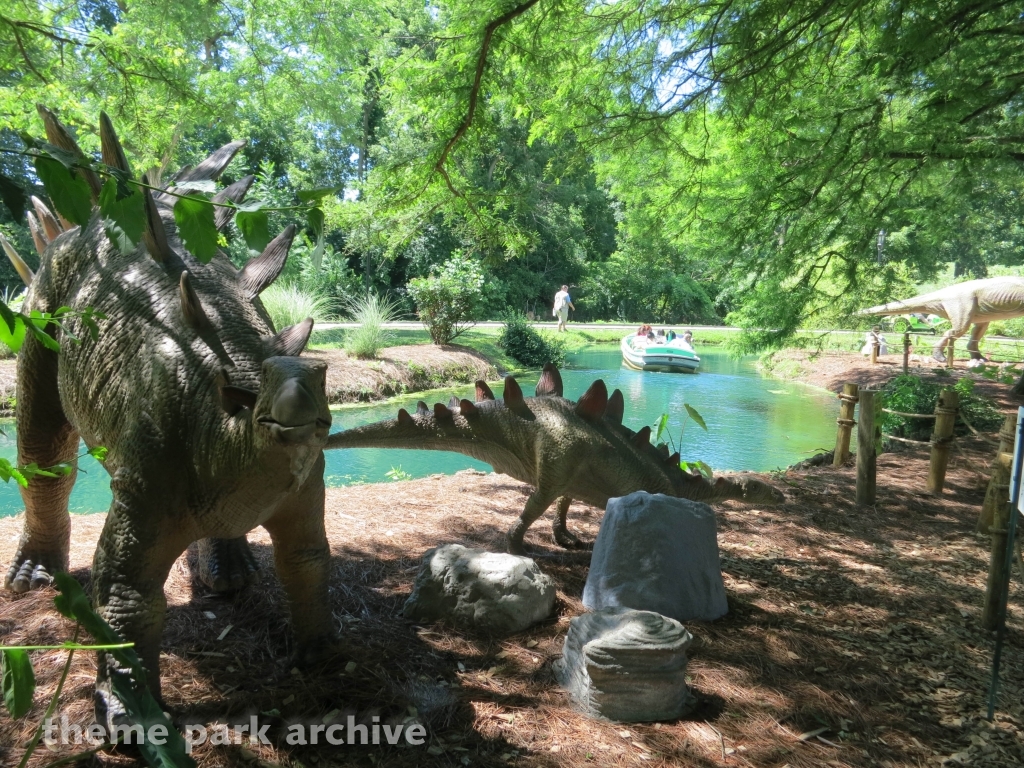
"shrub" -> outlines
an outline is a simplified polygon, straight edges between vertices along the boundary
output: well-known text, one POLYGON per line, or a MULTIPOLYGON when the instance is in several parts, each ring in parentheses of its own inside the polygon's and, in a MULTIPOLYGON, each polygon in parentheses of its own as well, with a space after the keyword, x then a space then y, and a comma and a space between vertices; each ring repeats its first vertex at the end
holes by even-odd
POLYGON ((260 294, 260 300, 271 318, 277 330, 300 322, 308 317, 312 317, 314 321, 321 322, 330 315, 331 301, 291 284, 279 285, 275 284, 270 286, 260 294))
MULTIPOLYGON (((901 375, 890 381, 885 387, 885 407, 908 413, 929 414, 933 413, 941 390, 944 386, 923 380, 914 375, 901 375)), ((991 430, 999 427, 1003 419, 995 404, 988 398, 973 393, 974 383, 971 379, 962 378, 953 387, 959 396, 959 408, 969 423, 978 430, 991 430)), ((911 419, 886 413, 882 422, 882 433, 918 440, 930 439, 934 424, 933 420, 911 419)), ((956 426, 956 434, 965 434, 969 431, 959 419, 956 426)))
POLYGON ((432 268, 429 276, 414 278, 408 282, 407 288, 415 303, 419 317, 426 327, 434 344, 447 344, 474 324, 473 314, 481 298, 484 279, 480 265, 474 260, 457 252, 441 266, 432 268))
POLYGON ((541 336, 529 323, 523 312, 511 311, 505 315, 505 324, 499 336, 498 345, 511 357, 528 367, 540 367, 549 362, 559 366, 564 363, 565 351, 562 341, 550 341, 541 336))
POLYGON ((397 304, 395 300, 367 292, 366 296, 348 301, 347 308, 354 322, 360 323, 359 327, 346 334, 344 346, 349 353, 356 357, 365 359, 374 358, 383 347, 394 338, 394 334, 382 327, 398 317, 397 304))

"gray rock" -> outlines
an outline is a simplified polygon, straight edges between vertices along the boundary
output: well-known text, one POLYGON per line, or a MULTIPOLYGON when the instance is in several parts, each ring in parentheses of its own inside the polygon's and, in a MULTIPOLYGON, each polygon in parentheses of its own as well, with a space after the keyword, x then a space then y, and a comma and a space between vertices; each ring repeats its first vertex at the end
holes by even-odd
POLYGON ((575 707, 592 716, 623 722, 645 722, 675 719, 690 711, 696 701, 685 684, 686 650, 693 638, 679 622, 653 612, 621 609, 609 609, 575 617, 572 621, 563 647, 563 657, 555 662, 554 671, 559 683, 569 692, 575 707))
POLYGON ((720 563, 714 512, 705 504, 659 494, 637 493, 609 500, 595 545, 590 569, 583 594, 583 604, 590 610, 618 607, 654 611, 681 622, 718 619, 728 610, 720 563))
POLYGON ((449 544, 426 551, 412 592, 404 607, 405 616, 415 621, 428 622, 444 620, 456 626, 501 635, 518 632, 548 617, 553 609, 556 591, 554 583, 530 558, 469 548, 456 544, 449 544))

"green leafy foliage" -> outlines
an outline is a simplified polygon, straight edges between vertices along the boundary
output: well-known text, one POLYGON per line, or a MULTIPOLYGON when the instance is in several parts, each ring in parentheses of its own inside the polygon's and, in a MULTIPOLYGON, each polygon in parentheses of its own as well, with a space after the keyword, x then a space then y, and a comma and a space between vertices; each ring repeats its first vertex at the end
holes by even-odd
POLYGON ((11 718, 17 720, 24 716, 31 708, 35 687, 35 678, 27 650, 0 649, 0 675, 2 675, 2 688, 4 701, 11 718))
POLYGON ((190 252, 201 262, 208 263, 216 253, 220 236, 215 223, 213 206, 208 199, 189 195, 177 199, 173 209, 174 217, 182 240, 190 252))
POLYGON ((549 362, 559 366, 564 363, 566 352, 560 340, 549 340, 543 337, 529 322, 523 312, 511 311, 504 316, 504 325, 499 335, 497 343, 509 356, 528 367, 539 368, 549 362))
POLYGON ((407 288, 416 305, 419 317, 426 327, 434 344, 446 345, 474 324, 473 316, 482 295, 484 276, 479 262, 460 253, 456 253, 440 267, 433 267, 429 276, 415 278, 409 281, 407 288))
POLYGON ((48 157, 38 156, 35 162, 36 171, 57 211, 71 222, 81 225, 87 223, 92 211, 92 204, 89 188, 85 181, 62 164, 48 157))
POLYGON ((111 686, 116 697, 123 705, 130 722, 141 724, 147 734, 153 726, 165 726, 167 733, 165 744, 159 745, 147 739, 138 747, 147 763, 155 768, 194 768, 195 762, 188 756, 184 740, 147 687, 145 670, 133 648, 125 647, 122 639, 94 610, 78 582, 67 573, 58 573, 53 577, 61 594, 54 599, 55 606, 61 614, 78 622, 112 656, 130 673, 112 671, 110 675, 111 686))
POLYGON ((110 240, 121 253, 127 254, 134 250, 141 239, 145 221, 144 199, 141 191, 128 189, 126 194, 122 194, 123 190, 117 179, 109 178, 101 189, 99 201, 100 212, 104 219, 104 228, 110 240))
MULTIPOLYGON (((889 381, 883 389, 886 408, 906 413, 923 414, 933 414, 939 395, 944 386, 924 380, 915 375, 901 375, 889 381)), ((988 398, 974 393, 974 381, 963 377, 952 388, 958 393, 960 410, 971 425, 980 430, 991 430, 999 427, 1003 419, 995 404, 988 398)), ((929 440, 934 427, 934 420, 913 419, 886 413, 881 423, 883 433, 916 440, 929 440)), ((955 434, 967 434, 969 430, 959 419, 956 425, 955 434)))
POLYGON ((235 216, 234 222, 243 236, 247 246, 251 252, 261 253, 271 239, 269 228, 269 218, 267 212, 261 209, 263 204, 240 206, 235 216))

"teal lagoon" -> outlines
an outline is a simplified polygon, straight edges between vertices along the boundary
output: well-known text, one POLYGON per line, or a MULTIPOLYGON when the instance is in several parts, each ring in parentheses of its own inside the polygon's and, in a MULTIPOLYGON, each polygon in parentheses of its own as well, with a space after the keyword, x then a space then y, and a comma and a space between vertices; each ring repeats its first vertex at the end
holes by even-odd
MULTIPOLYGON (((603 378, 610 391, 618 387, 625 397, 624 424, 634 429, 657 424, 664 412, 669 414, 668 431, 686 461, 704 461, 715 469, 766 471, 785 467, 834 444, 838 399, 819 388, 761 377, 752 358, 735 358, 716 350, 701 350, 701 372, 695 375, 633 371, 623 366, 617 345, 592 346, 570 356, 562 373, 566 397, 576 400, 596 378, 603 378), (697 410, 708 426, 707 433, 686 416, 684 402, 697 410)), ((489 465, 457 454, 433 451, 356 449, 327 451, 326 480, 328 486, 383 482, 457 472, 468 467, 489 471, 489 465)), ((472 386, 393 399, 384 404, 339 407, 333 411, 334 431, 394 417, 400 407, 412 409, 418 399, 446 403, 451 395, 474 399, 472 386)), ((109 476, 100 464, 87 455, 80 460, 80 469, 70 503, 72 513, 105 512, 110 504, 109 476)), ((23 507, 17 485, 0 483, 0 517, 19 514, 23 507)), ((1 424, 0 456, 16 461, 16 429, 13 420, 1 424)), ((537 373, 519 378, 524 391, 530 395, 537 379, 537 373)))

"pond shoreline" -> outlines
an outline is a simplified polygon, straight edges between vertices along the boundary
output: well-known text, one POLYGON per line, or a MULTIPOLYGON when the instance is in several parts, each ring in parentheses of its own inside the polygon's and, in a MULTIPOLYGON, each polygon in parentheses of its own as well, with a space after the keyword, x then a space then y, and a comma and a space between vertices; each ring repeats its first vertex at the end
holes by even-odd
MULTIPOLYGON (((487 356, 469 347, 455 344, 439 346, 430 343, 383 348, 376 359, 362 360, 350 356, 339 348, 312 348, 303 353, 307 357, 321 359, 328 363, 327 386, 328 401, 332 405, 381 401, 399 395, 473 383, 478 379, 495 382, 502 372, 487 356)), ((0 417, 10 418, 16 415, 16 358, 0 360, 0 417)))

